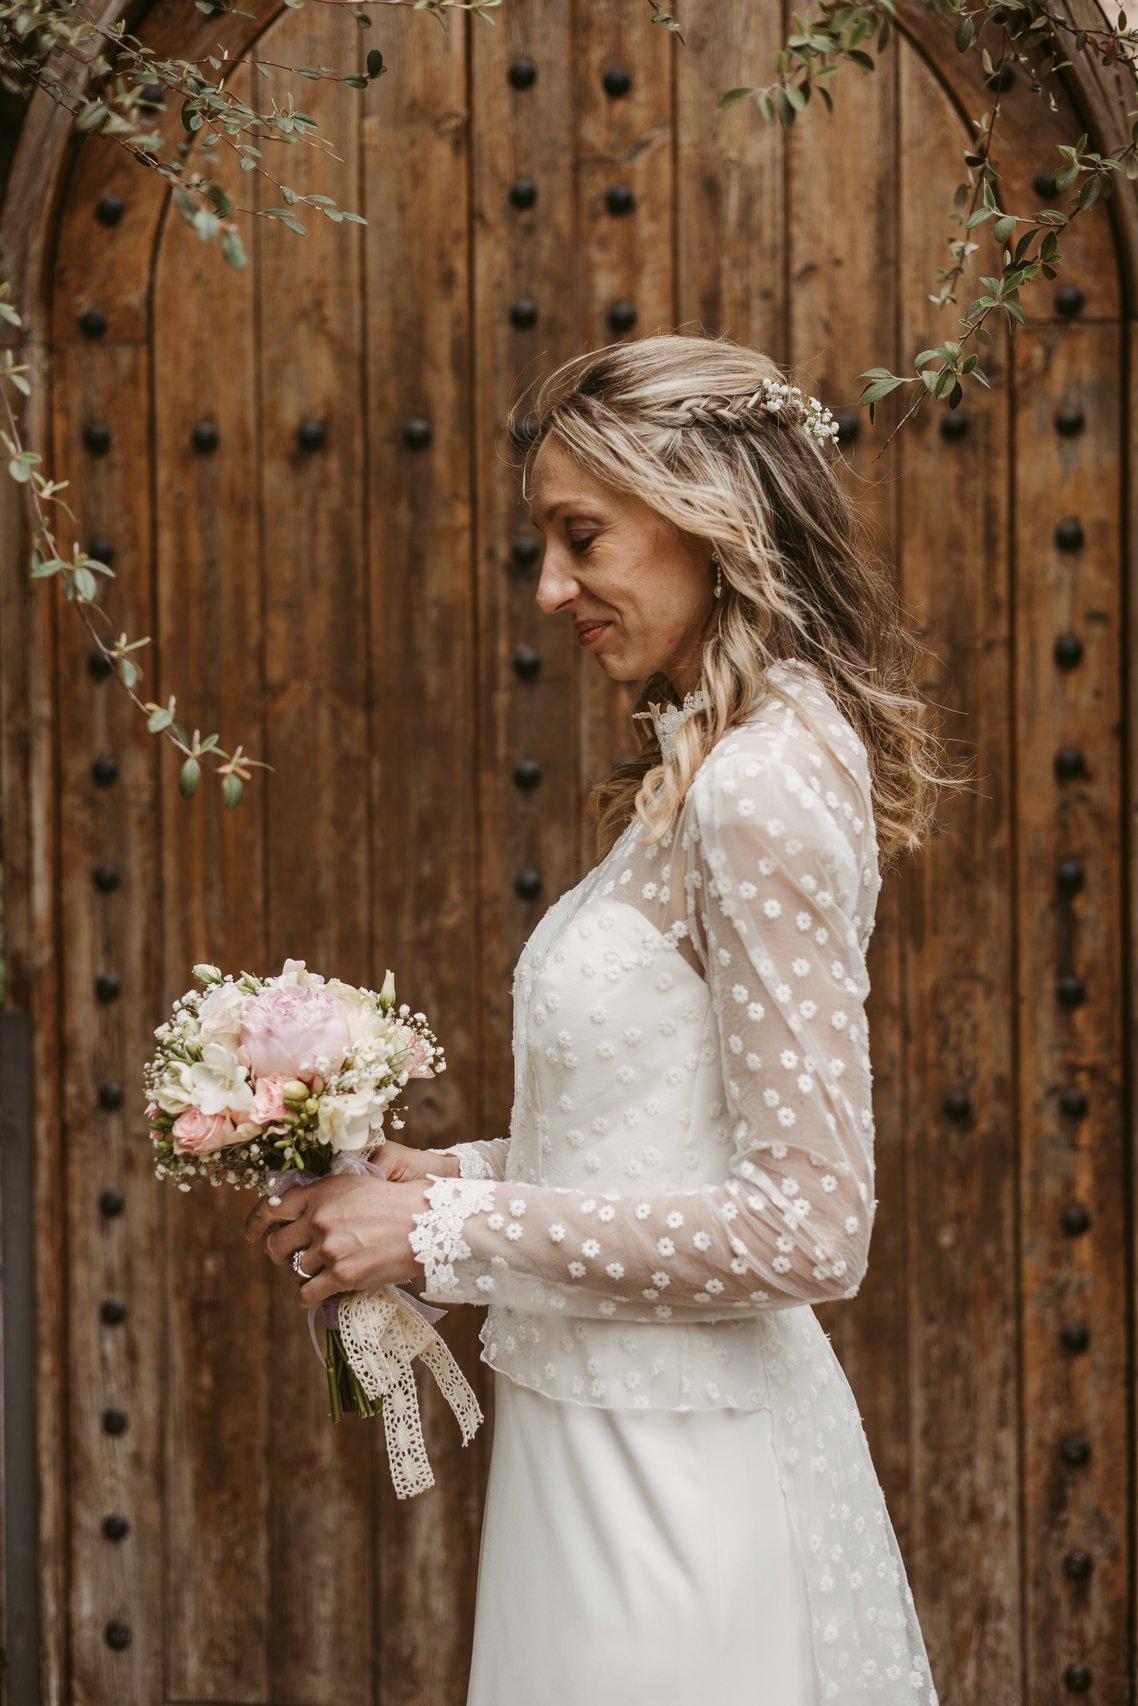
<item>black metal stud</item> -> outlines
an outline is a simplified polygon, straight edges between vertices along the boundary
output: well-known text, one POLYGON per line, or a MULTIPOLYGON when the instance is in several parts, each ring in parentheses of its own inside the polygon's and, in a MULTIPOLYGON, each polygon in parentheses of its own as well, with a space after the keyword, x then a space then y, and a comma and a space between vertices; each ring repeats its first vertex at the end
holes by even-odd
POLYGON ((118 870, 115 866, 108 864, 101 864, 94 869, 93 876, 94 885, 99 892, 106 893, 112 892, 118 888, 120 879, 118 870))
POLYGON ((118 998, 121 992, 121 983, 119 977, 113 973, 100 973, 95 980, 95 990, 97 999, 102 1003, 108 1003, 118 998))
POLYGON ((118 1409, 110 1408, 103 1411, 102 1422, 103 1430, 109 1435, 119 1437, 126 1431, 128 1423, 125 1413, 118 1409))
POLYGON ((519 897, 527 900, 536 898, 541 890, 541 880, 540 873, 534 870, 522 870, 515 879, 515 890, 519 897))
POLYGON ((115 1218, 122 1213, 125 1205, 123 1196, 120 1192, 108 1188, 101 1193, 99 1199, 99 1208, 102 1215, 107 1219, 115 1218))
POLYGON ((119 1109, 123 1106, 124 1098, 124 1090, 122 1084, 115 1081, 107 1081, 99 1085, 98 1094, 98 1100, 101 1108, 108 1111, 114 1111, 119 1109))
POLYGON ((200 454, 211 454, 217 450, 220 440, 218 428, 213 421, 207 419, 200 422, 195 425, 192 432, 192 444, 195 451, 200 454))
POLYGON ((1065 283, 1055 292, 1055 304, 1057 312, 1063 317, 1072 317, 1078 315, 1085 306, 1085 297, 1083 291, 1076 285, 1069 283, 1065 283))
POLYGON ((1066 893, 1071 894, 1079 891, 1083 886, 1085 879, 1084 871, 1080 862, 1075 859, 1066 859, 1061 862, 1056 871, 1056 877, 1059 885, 1066 893))
POLYGON ((534 536, 520 535, 513 542, 511 549, 511 562, 514 569, 523 574, 530 573, 542 557, 542 542, 534 536))
POLYGON ((622 98, 628 94, 632 85, 631 75, 626 68, 614 66, 606 70, 602 79, 604 91, 610 98, 617 99, 622 98))
POLYGON ((116 759, 110 755, 100 755, 94 761, 91 767, 92 777, 97 786, 107 786, 113 783, 117 779, 119 772, 116 759))
POLYGON ((530 760, 522 760, 514 767, 513 779, 517 787, 525 791, 531 790, 537 786, 541 779, 542 774, 540 765, 536 761, 530 760))
POLYGON ((953 1089, 946 1093, 942 1101, 942 1110, 948 1118, 955 1122, 961 1122, 968 1118, 971 1111, 971 1105, 968 1093, 962 1089, 953 1089))
POLYGON ((1080 549, 1084 542, 1084 530, 1078 518, 1073 517, 1063 519, 1057 526, 1054 533, 1054 540, 1059 549, 1067 552, 1080 549))
POLYGON ((297 447, 304 452, 312 452, 324 448, 327 438, 327 426, 324 420, 313 417, 305 417, 300 422, 297 429, 297 447))
POLYGON ((1011 65, 1005 63, 984 79, 986 86, 998 93, 1004 92, 1012 86, 1015 81, 1015 71, 1011 65))
POLYGON ((626 184, 617 184, 610 187, 605 193, 605 205, 609 213, 615 216, 622 216, 631 213, 635 206, 635 198, 631 189, 626 184))
POLYGON ((129 1524, 126 1518, 116 1514, 112 1514, 105 1517, 102 1524, 102 1531, 105 1537, 109 1540, 117 1542, 123 1539, 129 1531, 129 1524))
POLYGON ((111 429, 105 421, 92 421, 83 428, 83 442, 89 453, 96 456, 103 456, 110 450, 112 441, 111 429))
POLYGON ((1042 199, 1053 199, 1059 194, 1054 172, 1041 171, 1035 174, 1033 181, 1033 187, 1037 195, 1042 199))
POLYGON ((430 421, 422 417, 415 417, 409 421, 405 427, 403 436, 405 445, 412 450, 419 451, 428 447, 432 441, 433 433, 430 421))
POLYGON ((508 79, 511 86, 516 89, 523 90, 530 88, 536 80, 537 74, 537 67, 533 60, 527 57, 521 57, 512 61, 508 69, 508 79))
POLYGON ((151 83, 144 86, 142 90, 143 99, 149 104, 159 107, 165 105, 165 89, 161 84, 151 83))
POLYGON ((109 567, 113 565, 115 554, 115 548, 111 540, 105 536, 95 535, 91 539, 88 545, 88 555, 109 567))
POLYGON ((1083 410, 1076 405, 1065 405, 1057 411, 1054 420, 1055 426, 1060 435, 1067 437, 1077 436, 1083 431, 1085 424, 1085 416, 1083 410))
POLYGON ((124 209, 123 199, 119 195, 107 193, 100 197, 95 208, 95 216, 100 223, 108 228, 116 226, 121 219, 124 209))
POLYGON ((126 1306, 119 1301, 112 1299, 103 1300, 100 1310, 100 1318, 104 1325, 119 1325, 126 1319, 126 1306))
POLYGON ((540 674, 542 661, 538 652, 531 648, 523 647, 514 655, 513 664, 515 673, 522 681, 534 681, 540 674))
POLYGON ((629 332, 637 322, 637 311, 634 305, 626 300, 620 300, 611 305, 608 312, 608 322, 611 329, 619 335, 629 332))
POLYGON ((1054 657, 1058 666, 1065 670, 1073 669, 1081 662, 1084 654, 1083 644, 1077 635, 1069 633, 1058 637, 1054 645, 1054 657))
POLYGON ((1069 1203, 1063 1207, 1060 1216, 1061 1229, 1069 1236, 1078 1236, 1084 1234, 1090 1227, 1090 1216, 1085 1206, 1080 1203, 1069 1203))
POLYGON ((969 418, 961 409, 947 410, 941 417, 939 425, 940 435, 945 442, 954 443, 959 442, 967 436, 970 426, 969 418))
POLYGON ((1088 1111, 1089 1103, 1085 1092, 1077 1087, 1069 1087, 1062 1092, 1059 1099, 1060 1110, 1066 1117, 1074 1119, 1082 1119, 1088 1111))
POLYGON ((129 1646, 131 1641, 131 1631, 128 1625, 118 1620, 113 1620, 106 1624, 104 1634, 107 1645, 116 1650, 123 1650, 129 1646))
POLYGON ((537 322, 538 316, 537 302, 530 298, 519 298, 512 303, 509 312, 510 323, 515 329, 524 330, 532 328, 537 322))
POLYGON ((1064 1681, 1068 1690, 1073 1693, 1085 1693, 1089 1691, 1092 1685, 1093 1678, 1090 1668, 1082 1662, 1075 1662, 1068 1665, 1064 1672, 1064 1681))
POLYGON ((1084 1466, 1090 1460, 1091 1452, 1089 1442, 1081 1436, 1073 1435, 1067 1435, 1061 1440, 1059 1448, 1060 1455, 1065 1463, 1078 1467, 1084 1466))
POLYGON ((100 648, 94 647, 88 653, 87 661, 90 674, 97 679, 104 679, 112 673, 112 665, 110 660, 100 648))
POLYGON ((1062 1006, 1069 1009, 1079 1006, 1084 1002, 1086 995, 1086 987, 1084 979, 1075 974, 1064 974, 1057 980, 1056 987, 1057 998, 1062 1006))
POLYGON ((1068 1579, 1075 1581, 1084 1581, 1090 1576, 1093 1565, 1090 1554, 1080 1548, 1072 1548, 1065 1555, 1063 1561, 1063 1570, 1068 1579))
POLYGON ((842 408, 834 411, 834 418, 838 425, 838 441, 845 444, 852 443, 856 440, 860 432, 861 418, 858 410, 842 408))
POLYGON ((1060 1340, 1064 1348, 1073 1353, 1080 1353, 1086 1350, 1090 1339, 1089 1331, 1084 1323, 1078 1322, 1070 1322, 1064 1324, 1060 1332, 1060 1340))
POLYGON ((85 311, 79 318, 79 326, 82 333, 89 338, 101 337, 107 329, 107 317, 100 309, 92 308, 85 311))
POLYGON ((1072 779, 1085 773, 1085 760, 1081 749, 1066 746, 1059 749, 1055 755, 1054 766, 1057 776, 1066 780, 1072 779))
POLYGON ((509 192, 509 200, 514 207, 521 210, 527 210, 533 207, 537 198, 537 186, 534 180, 523 177, 515 180, 511 185, 509 192))

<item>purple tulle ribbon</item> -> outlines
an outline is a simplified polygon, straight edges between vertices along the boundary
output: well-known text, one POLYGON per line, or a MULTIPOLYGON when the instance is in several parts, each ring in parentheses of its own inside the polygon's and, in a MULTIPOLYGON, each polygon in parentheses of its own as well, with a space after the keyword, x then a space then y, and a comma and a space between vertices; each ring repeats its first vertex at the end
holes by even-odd
MULTIPOLYGON (((338 1296, 334 1296, 308 1308, 309 1333, 318 1359, 324 1363, 325 1354, 317 1339, 316 1320, 322 1310, 325 1327, 335 1330, 339 1327, 338 1296)), ((327 1175, 315 1176, 301 1169, 290 1168, 281 1173, 271 1172, 266 1183, 266 1194, 280 1195, 295 1186, 310 1185, 327 1175)), ((354 1154, 339 1151, 334 1157, 328 1174, 346 1173, 367 1174, 385 1177, 381 1167, 354 1154)), ((390 1288, 432 1324, 448 1312, 445 1308, 431 1305, 401 1287, 392 1284, 390 1288)))

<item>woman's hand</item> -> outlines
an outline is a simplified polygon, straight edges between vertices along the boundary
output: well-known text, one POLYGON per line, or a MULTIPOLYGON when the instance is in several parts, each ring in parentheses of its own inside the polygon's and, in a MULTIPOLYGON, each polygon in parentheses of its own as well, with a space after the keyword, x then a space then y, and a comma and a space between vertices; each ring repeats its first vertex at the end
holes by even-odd
POLYGON ((419 1149, 388 1139, 369 1159, 373 1165, 381 1167, 387 1179, 398 1182, 424 1178, 430 1173, 446 1176, 458 1176, 458 1157, 433 1150, 419 1149))
POLYGON ((415 1213, 427 1209, 426 1186, 417 1179, 403 1181, 344 1172, 284 1191, 276 1205, 263 1198, 246 1218, 246 1238, 264 1238, 263 1250, 277 1266, 289 1263, 294 1251, 301 1251, 301 1264, 310 1278, 299 1275, 298 1301, 307 1308, 339 1293, 373 1290, 388 1284, 405 1285, 423 1272, 408 1243, 415 1213))

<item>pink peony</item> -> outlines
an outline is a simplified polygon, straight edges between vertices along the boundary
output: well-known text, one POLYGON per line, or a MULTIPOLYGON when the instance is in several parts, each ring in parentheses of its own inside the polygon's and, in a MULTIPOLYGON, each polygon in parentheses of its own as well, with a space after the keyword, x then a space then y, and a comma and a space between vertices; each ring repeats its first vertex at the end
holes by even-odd
POLYGON ((251 1119, 263 1125, 285 1119, 287 1114, 284 1098, 284 1086, 290 1081, 288 1077, 279 1075, 266 1075, 258 1080, 255 1089, 251 1119))
POLYGON ((333 1072, 341 1066, 348 1051, 350 1036, 347 1014, 337 999, 319 987, 292 986, 271 988, 243 1002, 240 1011, 240 1035, 255 1079, 270 1077, 300 1078, 310 1083, 316 1073, 316 1059, 327 1056, 333 1072))
POLYGON ((175 1151, 199 1155, 203 1155, 218 1150, 231 1140, 235 1128, 227 1113, 203 1114, 197 1107, 190 1107, 177 1118, 171 1129, 175 1151))

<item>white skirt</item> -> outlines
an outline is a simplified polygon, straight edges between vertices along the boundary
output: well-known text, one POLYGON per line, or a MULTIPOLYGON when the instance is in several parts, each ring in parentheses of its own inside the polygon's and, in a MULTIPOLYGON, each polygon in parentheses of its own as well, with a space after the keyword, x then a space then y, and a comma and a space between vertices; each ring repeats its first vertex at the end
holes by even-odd
POLYGON ((779 1478, 770 1411, 607 1409, 546 1397, 496 1373, 492 1451, 480 1549, 468 1706, 687 1706, 711 1696, 766 1706, 817 1706, 808 1589, 797 1538, 779 1478))

